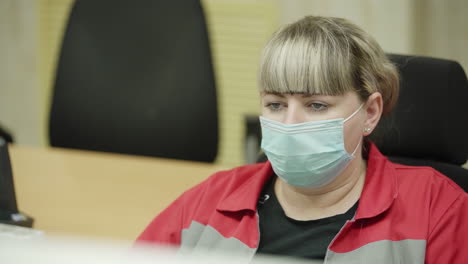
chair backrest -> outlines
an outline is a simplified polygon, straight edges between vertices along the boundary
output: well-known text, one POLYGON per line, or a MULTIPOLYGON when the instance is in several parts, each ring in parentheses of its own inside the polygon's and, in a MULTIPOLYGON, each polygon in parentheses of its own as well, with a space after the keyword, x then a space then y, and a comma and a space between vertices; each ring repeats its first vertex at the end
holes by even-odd
POLYGON ((12 170, 8 148, 7 142, 2 138, 0 136, 0 220, 11 220, 6 218, 12 214, 18 212, 15 190, 14 186, 12 170))
POLYGON ((454 61, 427 57, 398 55, 391 54, 390 58, 398 67, 401 76, 399 101, 397 106, 390 116, 382 118, 375 132, 371 138, 377 145, 382 152, 396 162, 411 165, 424 165, 434 167, 455 181, 468 191, 468 171, 460 166, 468 160, 468 87, 466 75, 461 65, 454 61))
POLYGON ((397 106, 390 116, 382 118, 376 131, 376 137, 373 138, 384 153, 388 155, 403 156, 433 160, 459 165, 465 163, 468 158, 468 111, 468 86, 466 76, 460 64, 454 61, 417 56, 390 55, 391 60, 397 65, 401 76, 399 101, 397 106))
POLYGON ((107 0, 93 1, 77 0, 72 8, 64 38, 57 70, 49 126, 50 142, 52 146, 162 157, 211 162, 215 159, 218 147, 218 119, 215 83, 205 19, 200 3, 194 0, 177 0, 165 1, 141 0, 136 2, 125 0, 107 0))

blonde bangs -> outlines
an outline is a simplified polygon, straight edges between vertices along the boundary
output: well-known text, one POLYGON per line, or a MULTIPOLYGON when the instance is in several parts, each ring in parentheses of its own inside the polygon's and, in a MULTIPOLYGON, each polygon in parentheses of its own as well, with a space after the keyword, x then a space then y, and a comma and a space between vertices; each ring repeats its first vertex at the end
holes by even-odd
POLYGON ((265 48, 260 62, 259 79, 259 86, 260 92, 273 93, 296 93, 330 95, 341 95, 348 91, 353 90, 352 61, 349 44, 345 38, 338 38, 327 32, 310 31, 286 27, 275 34, 265 48))

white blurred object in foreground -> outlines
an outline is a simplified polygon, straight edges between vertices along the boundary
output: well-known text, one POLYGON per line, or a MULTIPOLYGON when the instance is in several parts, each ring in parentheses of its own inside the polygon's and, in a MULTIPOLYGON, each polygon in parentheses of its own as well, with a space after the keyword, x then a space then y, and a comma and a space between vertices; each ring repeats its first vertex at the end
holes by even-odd
POLYGON ((175 249, 168 247, 160 247, 139 245, 134 247, 129 247, 127 243, 111 241, 94 240, 71 238, 63 238, 46 236, 42 232, 32 229, 21 228, 10 226, 0 225, 0 264, 61 264, 65 263, 70 264, 97 263, 101 264, 114 263, 124 264, 169 263, 217 263, 229 264, 232 263, 253 263, 257 264, 284 263, 304 263, 306 262, 282 257, 262 256, 256 257, 252 260, 241 259, 227 252, 224 254, 214 254, 208 251, 187 255, 178 255, 175 249))

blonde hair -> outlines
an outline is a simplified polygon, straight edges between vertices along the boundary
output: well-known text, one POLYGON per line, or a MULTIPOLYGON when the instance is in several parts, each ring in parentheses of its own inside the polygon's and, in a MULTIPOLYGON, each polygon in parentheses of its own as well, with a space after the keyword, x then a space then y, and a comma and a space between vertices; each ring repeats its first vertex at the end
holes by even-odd
POLYGON ((273 93, 298 93, 332 95, 341 95, 349 91, 355 91, 364 102, 373 92, 381 92, 384 101, 383 114, 389 113, 397 101, 399 86, 399 77, 396 68, 389 60, 379 45, 372 37, 357 26, 342 18, 307 16, 300 20, 284 27, 275 33, 264 49, 260 64, 259 77, 259 84, 260 92, 273 93))

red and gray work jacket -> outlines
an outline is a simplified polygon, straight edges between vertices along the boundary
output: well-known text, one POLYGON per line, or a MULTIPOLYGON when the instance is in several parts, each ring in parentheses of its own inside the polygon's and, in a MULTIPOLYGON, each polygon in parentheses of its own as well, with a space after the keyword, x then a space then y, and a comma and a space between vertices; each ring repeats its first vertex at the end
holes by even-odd
MULTIPOLYGON (((457 185, 439 172, 427 167, 411 167, 392 163, 371 143, 365 183, 358 207, 354 218, 346 223, 328 247, 325 263, 380 263, 438 263, 468 263, 468 195, 457 185)), ((176 245, 182 253, 209 249, 210 252, 228 252, 249 260, 255 255, 260 240, 259 217, 256 210, 259 197, 264 185, 273 174, 270 162, 239 167, 231 170, 218 172, 183 194, 153 220, 139 237, 137 241, 176 245)))

